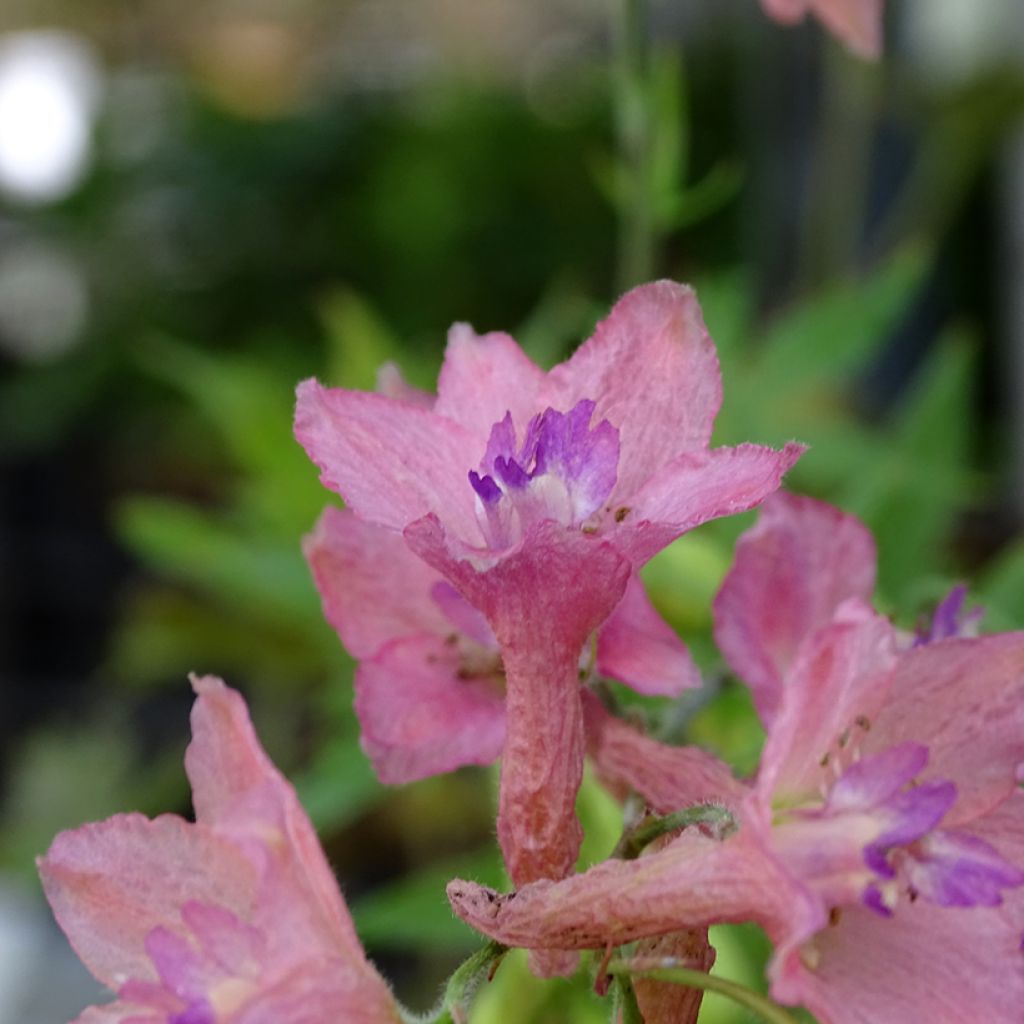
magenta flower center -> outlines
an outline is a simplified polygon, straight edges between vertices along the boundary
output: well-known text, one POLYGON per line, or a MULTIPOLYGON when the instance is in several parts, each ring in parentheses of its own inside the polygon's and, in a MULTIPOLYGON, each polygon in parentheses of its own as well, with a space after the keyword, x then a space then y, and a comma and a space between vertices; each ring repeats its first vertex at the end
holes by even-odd
POLYGON ((887 917, 902 898, 922 898, 943 906, 992 906, 1002 902, 1001 889, 1024 884, 1024 874, 1002 859, 989 844, 974 836, 937 827, 958 800, 955 783, 940 779, 916 780, 929 761, 928 747, 913 743, 904 743, 856 760, 842 771, 827 790, 821 805, 796 809, 777 823, 774 833, 781 856, 834 907, 860 902, 887 917))
POLYGON ((615 486, 619 455, 619 431, 606 419, 591 427, 595 403, 585 398, 565 414, 550 407, 530 420, 520 447, 510 413, 493 426, 479 472, 469 471, 469 480, 478 498, 478 516, 486 543, 493 548, 505 548, 516 543, 534 523, 550 519, 566 526, 582 527, 592 523, 615 486))

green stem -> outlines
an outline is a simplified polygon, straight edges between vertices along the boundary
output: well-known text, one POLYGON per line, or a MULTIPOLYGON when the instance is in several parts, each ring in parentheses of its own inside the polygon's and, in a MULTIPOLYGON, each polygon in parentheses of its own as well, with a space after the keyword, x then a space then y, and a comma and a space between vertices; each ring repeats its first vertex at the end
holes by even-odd
POLYGON ((629 961, 620 960, 609 963, 605 970, 613 976, 628 975, 635 977, 646 977, 661 981, 671 982, 720 994, 755 1012, 768 1024, 796 1024, 795 1017, 762 995, 729 980, 685 967, 669 967, 646 970, 634 970, 629 961))
POLYGON ((469 1006, 479 986, 491 977, 498 964, 507 951, 506 947, 492 940, 471 956, 456 969, 449 979, 439 1008, 423 1017, 404 1011, 402 1017, 405 1024, 467 1024, 469 1006))
POLYGON ((719 805, 708 804, 689 807, 661 817, 648 817, 623 833, 611 857, 628 860, 637 858, 646 846, 659 837, 691 825, 705 824, 713 827, 720 838, 725 838, 736 829, 735 819, 728 809, 719 805))
POLYGON ((650 189, 653 124, 649 101, 650 83, 650 61, 648 31, 648 0, 611 0, 614 6, 613 31, 615 49, 614 90, 613 98, 621 177, 618 284, 623 290, 649 279, 654 271, 656 236, 650 189))

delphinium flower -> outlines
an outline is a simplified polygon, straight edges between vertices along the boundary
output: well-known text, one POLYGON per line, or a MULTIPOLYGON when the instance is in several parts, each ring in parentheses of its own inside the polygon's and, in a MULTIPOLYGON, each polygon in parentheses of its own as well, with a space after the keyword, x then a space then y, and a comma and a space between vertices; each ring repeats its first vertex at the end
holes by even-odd
MULTIPOLYGON (((361 520, 347 509, 327 508, 303 546, 324 605, 324 612, 350 653, 359 660, 355 675, 355 707, 360 722, 362 746, 383 783, 407 783, 469 764, 490 764, 500 756, 505 736, 505 676, 498 642, 486 619, 437 572, 411 552, 400 534, 361 520)), ((698 681, 697 669, 677 634, 660 618, 647 597, 639 577, 633 575, 618 606, 597 632, 596 643, 583 646, 579 672, 617 679, 648 695, 675 696, 698 681)))
POLYGON ((388 987, 365 957, 345 904, 312 827, 292 789, 260 748, 241 696, 213 677, 192 680, 198 696, 192 714, 193 739, 185 757, 192 788, 196 822, 168 814, 152 820, 138 814, 124 814, 60 834, 38 864, 44 889, 60 925, 90 972, 116 993, 116 1001, 84 1010, 75 1024, 323 1024, 340 1020, 367 1024, 398 1024, 401 1017, 388 987))
POLYGON ((806 1005, 823 1024, 894 1024, 980 1020, 1003 1024, 1019 1021, 1024 998, 1024 798, 1016 780, 1024 755, 1024 633, 944 638, 915 646, 868 606, 874 573, 874 548, 868 532, 854 519, 813 500, 777 495, 765 504, 760 521, 740 542, 735 566, 716 601, 716 637, 735 671, 750 684, 768 735, 757 777, 737 812, 737 834, 718 842, 689 828, 667 846, 630 863, 608 862, 570 880, 528 886, 509 899, 457 880, 448 890, 457 914, 503 942, 595 948, 718 921, 756 920, 775 942, 771 994, 781 1002, 806 1005))
POLYGON ((485 618, 500 651, 506 687, 498 836, 509 872, 517 884, 567 875, 575 863, 581 837, 573 806, 583 770, 584 730, 578 667, 583 646, 620 603, 638 567, 669 542, 707 519, 748 509, 772 492, 802 449, 792 444, 780 452, 753 445, 709 450, 710 430, 722 396, 717 359, 692 291, 667 281, 629 292, 571 359, 544 374, 506 334, 476 335, 463 324, 452 329, 434 403, 428 409, 418 395, 403 397, 330 389, 310 380, 299 387, 295 432, 330 487, 340 493, 355 516, 397 534, 485 618))
POLYGON ((799 22, 809 13, 813 14, 853 52, 862 57, 877 58, 882 49, 883 0, 762 0, 762 4, 767 13, 778 21, 791 24, 799 22))

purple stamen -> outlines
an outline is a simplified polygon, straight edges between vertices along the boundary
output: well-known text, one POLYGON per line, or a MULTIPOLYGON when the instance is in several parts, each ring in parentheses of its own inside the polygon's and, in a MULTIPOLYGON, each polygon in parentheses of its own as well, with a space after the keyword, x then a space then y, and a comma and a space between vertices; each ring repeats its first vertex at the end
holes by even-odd
POLYGON ((468 476, 473 489, 485 504, 494 504, 502 498, 502 491, 490 475, 480 476, 476 471, 470 470, 468 476))

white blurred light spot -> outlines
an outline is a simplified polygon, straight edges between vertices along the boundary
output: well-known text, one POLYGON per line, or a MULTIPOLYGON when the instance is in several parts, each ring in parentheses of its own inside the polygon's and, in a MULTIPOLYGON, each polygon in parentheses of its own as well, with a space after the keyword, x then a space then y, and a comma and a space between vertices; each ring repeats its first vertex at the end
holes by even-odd
POLYGON ((23 32, 0 37, 0 186, 14 197, 28 201, 43 202, 59 199, 70 193, 85 172, 90 156, 91 124, 99 93, 99 69, 89 47, 71 35, 54 32, 23 32))
POLYGON ((88 312, 89 301, 86 285, 80 268, 70 256, 57 249, 33 243, 7 249, 0 263, 0 347, 16 358, 28 362, 46 362, 61 356, 81 340, 88 312))

